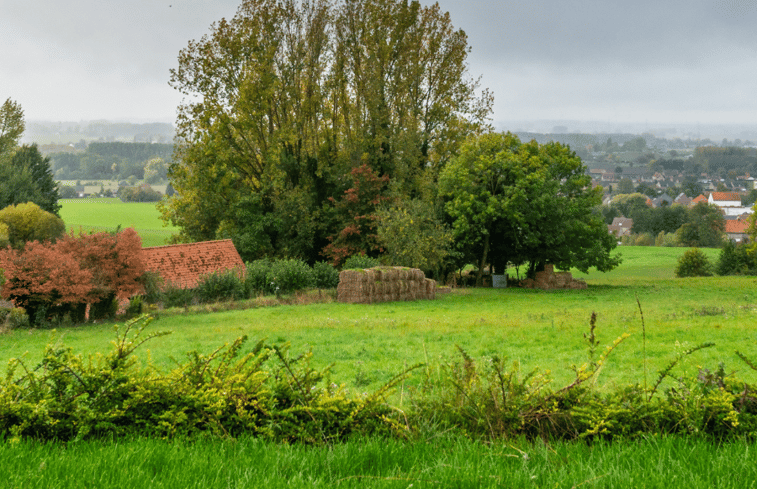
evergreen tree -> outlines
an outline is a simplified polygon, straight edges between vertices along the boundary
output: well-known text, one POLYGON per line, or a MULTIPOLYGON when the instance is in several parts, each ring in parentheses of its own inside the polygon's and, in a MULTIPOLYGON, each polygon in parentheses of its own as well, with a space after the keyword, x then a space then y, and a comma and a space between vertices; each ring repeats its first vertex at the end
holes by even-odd
POLYGON ((58 201, 60 197, 57 184, 54 179, 49 157, 43 157, 39 151, 36 144, 25 145, 16 151, 11 160, 11 168, 16 171, 28 170, 30 174, 32 183, 36 189, 38 195, 33 199, 21 201, 16 199, 12 204, 16 204, 31 201, 37 204, 40 208, 57 216, 61 207, 58 201))

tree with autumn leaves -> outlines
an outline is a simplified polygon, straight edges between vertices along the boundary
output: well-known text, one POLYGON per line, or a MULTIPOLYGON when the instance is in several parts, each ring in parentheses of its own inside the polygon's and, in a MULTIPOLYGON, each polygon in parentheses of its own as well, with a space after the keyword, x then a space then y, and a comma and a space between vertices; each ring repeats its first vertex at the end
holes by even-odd
POLYGON ((30 241, 21 249, 6 248, 0 252, 0 267, 4 272, 4 282, 2 288, 2 297, 11 300, 18 306, 25 308, 32 323, 38 323, 50 317, 61 317, 68 312, 74 321, 82 321, 87 303, 94 306, 128 298, 142 291, 140 279, 145 271, 141 250, 141 239, 134 229, 129 228, 116 233, 68 234, 53 242, 30 241))

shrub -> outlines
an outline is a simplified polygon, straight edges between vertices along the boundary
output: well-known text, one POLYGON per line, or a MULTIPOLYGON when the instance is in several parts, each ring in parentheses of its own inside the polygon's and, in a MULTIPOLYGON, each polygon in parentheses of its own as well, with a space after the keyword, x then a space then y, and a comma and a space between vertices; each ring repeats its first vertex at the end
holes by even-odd
POLYGON ((291 259, 285 260, 276 260, 267 274, 268 290, 273 293, 290 293, 299 290, 306 289, 313 286, 314 282, 313 270, 303 260, 291 259))
POLYGON ((708 276, 712 276, 712 266, 707 257, 702 251, 697 248, 692 248, 684 253, 678 261, 675 271, 675 275, 678 277, 687 277, 708 276))
POLYGON ((7 238, 11 246, 18 249, 22 248, 27 241, 53 241, 65 234, 65 223, 57 216, 44 210, 32 202, 23 204, 11 205, 0 210, 0 223, 7 225, 7 238))
POLYGON ((655 246, 662 247, 673 247, 678 245, 676 233, 665 233, 664 231, 660 231, 660 232, 655 239, 655 246))
POLYGON ((97 320, 114 319, 120 306, 119 302, 113 293, 105 298, 92 304, 89 313, 89 319, 93 321, 97 320))
POLYGON ((337 288, 339 281, 339 272, 330 263, 321 261, 315 263, 313 266, 314 287, 321 289, 337 288))
POLYGON ((716 271, 718 275, 753 275, 757 274, 757 256, 754 250, 749 249, 749 247, 744 244, 735 245, 731 240, 726 240, 721 250, 718 261, 716 265, 716 271))
POLYGON ((15 329, 26 328, 30 327, 30 321, 28 316, 23 308, 18 307, 11 309, 9 313, 6 318, 6 325, 11 329, 15 329))
POLYGON ((645 232, 646 233, 641 233, 637 235, 634 245, 638 246, 651 246, 655 245, 655 240, 653 236, 649 233, 645 232))
POLYGON ((200 277, 197 287, 197 296, 199 301, 203 303, 210 303, 223 301, 238 300, 244 299, 246 295, 245 290, 245 284, 238 270, 225 270, 204 275, 200 277))
POLYGON ((269 290, 268 275, 274 263, 269 259, 265 258, 248 263, 245 279, 245 285, 246 293, 249 297, 257 293, 263 293, 269 290))
POLYGON ((159 273, 151 271, 147 271, 141 276, 140 281, 143 287, 143 298, 145 303, 154 304, 161 302, 163 299, 163 293, 162 289, 164 284, 164 280, 159 273))
POLYGON ((135 231, 130 228, 117 233, 75 234, 66 235, 54 243, 28 242, 23 250, 5 249, 0 251, 0 267, 4 270, 5 282, 2 288, 2 296, 26 308, 32 321, 45 320, 70 312, 72 319, 81 317, 81 304, 91 303, 97 308, 103 307, 103 314, 110 315, 112 298, 125 299, 141 291, 142 285, 139 279, 144 272, 144 265, 142 261, 141 240, 135 231), (43 310, 41 314, 37 314, 37 309, 43 310))
POLYGON ((329 443, 341 441, 351 435, 373 435, 407 434, 407 430, 385 400, 389 390, 408 376, 400 374, 372 395, 349 398, 342 388, 324 382, 326 372, 310 367, 310 353, 291 357, 287 345, 270 346, 260 342, 244 354, 246 336, 207 355, 191 351, 187 361, 166 374, 140 366, 132 353, 149 339, 168 333, 141 334, 151 319, 143 317, 127 322, 124 328, 117 327, 113 350, 106 355, 83 356, 59 345, 47 345, 40 368, 28 368, 21 359, 13 359, 0 379, 0 439, 73 440, 138 435, 168 437, 184 436, 195 433, 231 437, 247 434, 284 442, 329 443))
POLYGON ((344 262, 343 269, 364 269, 371 268, 381 265, 378 259, 369 257, 363 254, 359 254, 351 256, 344 262))
POLYGON ((187 307, 198 302, 196 289, 184 288, 172 283, 168 283, 165 287, 163 293, 163 304, 165 308, 178 307, 187 307))

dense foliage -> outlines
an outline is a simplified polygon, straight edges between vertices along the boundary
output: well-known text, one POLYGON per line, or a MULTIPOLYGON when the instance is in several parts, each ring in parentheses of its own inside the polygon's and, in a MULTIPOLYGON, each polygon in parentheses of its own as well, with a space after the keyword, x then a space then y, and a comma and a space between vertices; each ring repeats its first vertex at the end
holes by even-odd
POLYGON ((692 248, 684 253, 679 260, 675 270, 676 277, 695 277, 710 276, 713 274, 712 265, 707 257, 702 251, 697 248, 692 248))
POLYGON ((57 216, 42 209, 37 205, 31 202, 21 204, 8 206, 0 210, 0 245, 5 246, 9 245, 15 249, 21 249, 28 241, 54 241, 65 233, 65 223, 57 216))
POLYGON ((143 185, 135 187, 120 187, 117 194, 120 199, 125 202, 159 202, 163 197, 161 193, 151 188, 150 185, 145 183, 143 185))
POLYGON ((492 104, 489 93, 477 94, 477 83, 466 73, 467 37, 438 6, 395 0, 296 1, 292 0, 257 1, 244 1, 233 19, 216 22, 207 36, 189 43, 179 56, 179 66, 171 72, 171 85, 192 101, 179 108, 176 154, 169 173, 177 194, 160 206, 165 218, 181 228, 181 239, 192 241, 231 237, 246 261, 267 256, 296 257, 311 263, 327 257, 336 264, 358 251, 374 255, 378 252, 372 218, 380 201, 432 193, 439 172, 467 136, 483 129, 492 104), (355 180, 383 182, 379 188, 352 206, 351 192, 359 192, 355 180))
POLYGON ((444 169, 440 178, 440 193, 447 199, 445 209, 452 219, 456 243, 468 263, 475 263, 478 267, 477 283, 481 284, 481 274, 485 265, 491 262, 497 271, 504 271, 509 262, 517 265, 528 263, 530 277, 547 262, 565 270, 574 267, 585 272, 592 266, 601 271, 612 270, 620 260, 609 255, 616 246, 615 239, 608 233, 602 217, 593 211, 601 202, 601 187, 593 188, 581 160, 568 148, 557 143, 539 144, 534 141, 523 143, 514 135, 493 133, 470 139, 461 149, 460 154, 444 169))
POLYGON ((118 330, 113 350, 105 356, 75 354, 69 349, 49 345, 38 369, 31 369, 18 359, 12 361, 0 384, 0 436, 10 438, 27 437, 46 440, 65 440, 140 434, 171 436, 204 432, 222 436, 254 435, 277 440, 323 443, 341 440, 353 433, 389 433, 400 429, 398 423, 388 418, 393 413, 385 402, 386 388, 363 398, 349 398, 343 389, 333 384, 321 385, 326 371, 315 371, 309 364, 310 354, 290 357, 287 345, 267 345, 260 341, 248 353, 242 354, 246 336, 207 355, 191 351, 186 362, 169 373, 160 372, 151 367, 140 367, 133 355, 134 351, 149 339, 167 334, 159 332, 143 336, 143 329, 151 321, 143 317, 127 323, 122 331, 118 330))
POLYGON ((166 176, 166 169, 172 158, 173 144, 134 143, 112 142, 91 142, 82 153, 54 153, 50 155, 52 169, 57 179, 71 180, 86 179, 126 180, 131 176, 139 180, 150 178, 150 183, 158 181, 166 176))

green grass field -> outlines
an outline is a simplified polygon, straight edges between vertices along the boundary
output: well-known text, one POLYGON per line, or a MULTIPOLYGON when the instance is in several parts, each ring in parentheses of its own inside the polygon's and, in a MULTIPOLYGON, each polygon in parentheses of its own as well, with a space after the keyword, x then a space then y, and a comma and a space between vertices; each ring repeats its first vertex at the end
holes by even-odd
MULTIPOLYGON (((584 338, 592 311, 597 313, 597 335, 603 347, 624 333, 631 334, 613 354, 596 381, 601 388, 644 382, 645 370, 650 383, 677 354, 703 342, 716 344, 685 359, 677 366, 674 375, 695 375, 699 367, 715 370, 722 361, 727 371, 750 383, 757 383, 757 375, 735 356, 736 349, 757 362, 757 279, 750 277, 673 278, 673 269, 684 248, 619 248, 625 263, 610 273, 575 274, 587 280, 588 290, 547 291, 513 289, 460 289, 431 301, 365 305, 330 303, 186 314, 180 310, 160 312, 150 329, 174 332, 144 345, 136 356, 167 370, 193 349, 206 353, 245 334, 253 341, 265 337, 270 343, 290 342, 294 353, 312 349, 315 367, 332 365, 331 382, 342 383, 353 393, 373 391, 409 364, 427 361, 430 375, 441 363, 458 359, 457 344, 480 363, 496 354, 521 363, 524 372, 534 368, 551 371, 555 390, 573 379, 571 367, 589 360, 584 338)), ((669 487, 671 483, 692 487, 754 487, 757 475, 752 458, 753 442, 714 443, 680 438, 655 438, 609 444, 562 443, 546 444, 512 440, 483 445, 448 433, 413 442, 363 439, 328 447, 278 445, 257 440, 110 440, 67 444, 13 443, 0 441, 0 477, 10 487, 364 487, 669 487)), ((19 355, 33 368, 48 341, 60 342, 78 352, 107 352, 114 337, 113 324, 89 324, 56 330, 17 330, 0 335, 0 365, 19 355)), ((130 226, 148 231, 162 224, 145 204, 101 203, 88 209, 85 201, 65 201, 62 213, 68 226, 95 222, 101 227, 130 226)), ((402 406, 404 388, 418 381, 419 372, 397 391, 391 402, 402 406)), ((715 261, 719 250, 704 250, 715 261)))
POLYGON ((555 488, 632 488, 743 489, 757 486, 757 469, 752 452, 755 445, 744 442, 714 444, 701 439, 655 438, 610 444, 599 442, 588 444, 581 442, 531 443, 520 440, 484 444, 458 437, 442 435, 436 438, 414 442, 380 439, 360 439, 329 447, 274 444, 254 439, 224 440, 112 440, 64 444, 24 442, 18 444, 0 443, 0 477, 3 487, 11 489, 124 488, 302 488, 323 487, 354 488, 511 488, 532 487, 555 488))
POLYGON ((171 226, 166 227, 160 219, 160 214, 156 208, 155 203, 126 203, 116 198, 88 198, 84 199, 60 199, 61 206, 60 215, 66 225, 67 232, 71 230, 77 232, 81 229, 87 231, 111 231, 116 229, 119 225, 123 228, 133 227, 142 238, 143 246, 157 246, 164 245, 171 236, 176 233, 177 229, 171 226))

